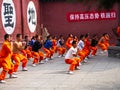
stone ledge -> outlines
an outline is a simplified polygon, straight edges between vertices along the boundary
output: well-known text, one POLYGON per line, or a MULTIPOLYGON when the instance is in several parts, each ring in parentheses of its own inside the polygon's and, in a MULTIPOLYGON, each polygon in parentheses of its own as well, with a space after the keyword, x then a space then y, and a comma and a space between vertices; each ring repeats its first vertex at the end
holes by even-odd
POLYGON ((120 46, 110 46, 108 49, 108 57, 111 57, 120 58, 120 46))

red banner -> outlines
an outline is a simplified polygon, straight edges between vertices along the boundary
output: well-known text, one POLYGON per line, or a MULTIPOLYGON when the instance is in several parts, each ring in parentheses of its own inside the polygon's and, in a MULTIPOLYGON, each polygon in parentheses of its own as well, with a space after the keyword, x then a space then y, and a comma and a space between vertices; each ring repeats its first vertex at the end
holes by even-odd
POLYGON ((117 18, 117 14, 116 11, 112 10, 113 11, 100 11, 96 12, 90 11, 92 12, 71 12, 67 13, 66 17, 67 15, 67 21, 70 22, 75 22, 86 21, 90 20, 88 21, 97 20, 114 20, 117 18))

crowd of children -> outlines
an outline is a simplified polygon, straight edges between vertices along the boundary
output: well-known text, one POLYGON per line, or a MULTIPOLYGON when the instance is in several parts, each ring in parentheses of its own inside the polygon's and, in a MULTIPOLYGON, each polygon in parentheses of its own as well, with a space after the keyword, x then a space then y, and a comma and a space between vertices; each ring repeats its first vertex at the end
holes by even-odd
POLYGON ((58 58, 66 56, 65 57, 65 63, 70 65, 68 72, 68 74, 73 74, 74 69, 75 70, 79 70, 80 68, 81 62, 87 62, 86 59, 89 58, 89 55, 94 56, 95 56, 98 48, 99 47, 101 48, 102 52, 103 53, 107 51, 109 44, 109 36, 106 32, 99 40, 96 34, 92 36, 94 37, 90 38, 89 34, 84 35, 80 35, 80 36, 78 39, 77 36, 73 36, 71 33, 65 42, 63 35, 60 35, 58 39, 56 38, 58 37, 54 36, 53 37, 50 35, 47 36, 46 40, 43 40, 41 35, 36 35, 31 38, 31 40, 29 40, 29 36, 25 36, 25 37, 23 40, 21 34, 17 34, 16 37, 16 39, 13 43, 11 35, 7 34, 4 35, 4 42, 2 46, 2 48, 0 52, 0 68, 2 68, 2 71, 0 75, 0 83, 5 83, 5 79, 7 72, 10 74, 10 78, 17 78, 17 74, 18 68, 20 65, 21 62, 22 64, 22 71, 27 71, 27 64, 30 59, 33 59, 32 66, 34 67, 40 63, 42 64, 48 61, 53 59, 53 55, 56 53, 58 53, 58 58), (66 53, 66 55, 64 54, 66 53))
POLYGON ((80 35, 80 39, 79 40, 74 38, 73 35, 69 35, 68 40, 67 38, 67 42, 66 44, 67 48, 69 48, 66 54, 65 59, 66 64, 70 64, 69 71, 68 69, 68 74, 73 74, 74 69, 75 70, 79 70, 80 68, 81 63, 84 62, 88 62, 85 60, 89 58, 89 56, 95 57, 93 56, 96 56, 96 54, 99 47, 101 49, 101 53, 107 52, 109 45, 109 35, 106 33, 104 33, 102 37, 99 39, 98 39, 97 35, 93 35, 91 39, 89 35, 89 34, 84 35, 80 35))

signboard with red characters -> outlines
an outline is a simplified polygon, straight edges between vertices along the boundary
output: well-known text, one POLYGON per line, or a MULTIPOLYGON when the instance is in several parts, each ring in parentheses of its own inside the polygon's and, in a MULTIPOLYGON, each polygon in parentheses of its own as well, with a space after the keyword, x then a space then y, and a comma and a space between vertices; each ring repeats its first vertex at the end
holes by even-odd
POLYGON ((67 13, 66 17, 67 15, 67 21, 70 22, 75 22, 86 21, 99 20, 115 20, 117 17, 117 15, 116 11, 112 10, 110 11, 100 11, 96 12, 98 11, 93 12, 95 11, 85 12, 71 12, 67 13))

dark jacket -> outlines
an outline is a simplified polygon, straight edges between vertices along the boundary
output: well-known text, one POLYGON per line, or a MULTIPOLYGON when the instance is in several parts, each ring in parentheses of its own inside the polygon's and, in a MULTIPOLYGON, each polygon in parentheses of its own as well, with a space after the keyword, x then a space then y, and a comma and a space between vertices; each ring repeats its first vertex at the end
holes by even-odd
POLYGON ((41 50, 42 45, 39 41, 35 41, 32 47, 32 51, 38 52, 39 50, 40 48, 41 50))
POLYGON ((93 47, 97 46, 98 42, 96 39, 92 39, 91 44, 92 48, 93 47))

